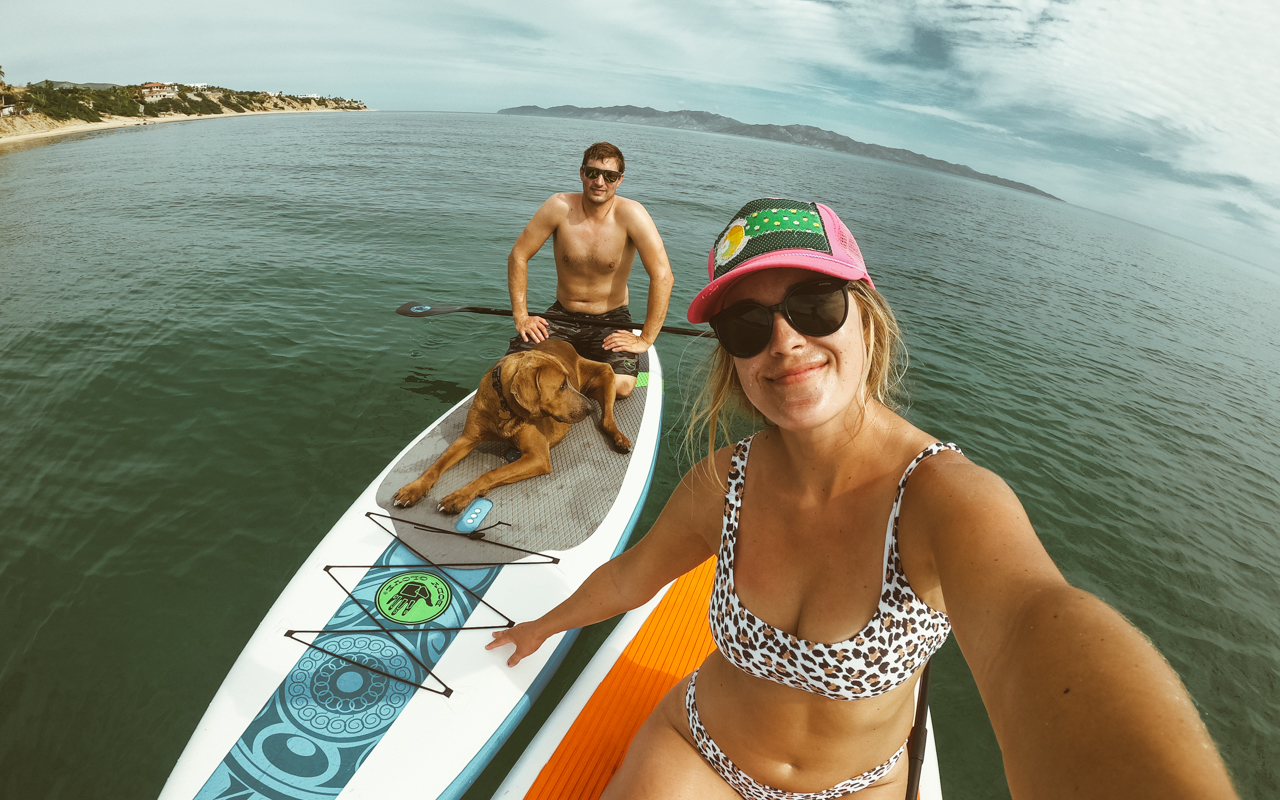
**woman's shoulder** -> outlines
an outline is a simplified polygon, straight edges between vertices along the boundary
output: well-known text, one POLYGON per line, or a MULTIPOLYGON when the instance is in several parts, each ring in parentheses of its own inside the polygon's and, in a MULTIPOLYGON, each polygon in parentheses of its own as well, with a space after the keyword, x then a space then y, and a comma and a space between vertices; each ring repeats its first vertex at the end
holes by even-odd
POLYGON ((709 456, 705 457, 686 472, 681 482, 681 487, 698 495, 705 496, 709 494, 715 496, 717 504, 727 488, 728 477, 733 467, 733 458, 743 443, 739 443, 722 447, 709 456))
POLYGON ((1025 514, 1019 499, 1002 477, 992 470, 976 463, 959 448, 939 438, 922 445, 902 476, 907 479, 903 491, 903 516, 925 516, 939 523, 962 524, 997 515, 1012 513, 1018 516, 1025 514))
POLYGON ((963 447, 946 439, 923 435, 902 450, 902 460, 908 459, 903 474, 910 473, 909 482, 912 492, 917 494, 937 491, 952 492, 962 489, 980 489, 985 485, 993 482, 1004 483, 996 473, 975 463, 964 451, 963 447))
POLYGON ((691 532, 704 539, 711 552, 715 551, 724 506, 725 492, 732 448, 726 447, 701 460, 686 472, 669 497, 659 521, 666 521, 664 530, 691 532))
POLYGON ((883 433, 880 446, 885 459, 882 469, 886 480, 891 478, 904 494, 904 503, 908 497, 913 504, 928 497, 944 498, 958 494, 986 493, 1004 484, 998 475, 974 463, 963 450, 963 443, 957 443, 917 427, 893 411, 881 406, 875 406, 879 413, 871 418, 883 433))

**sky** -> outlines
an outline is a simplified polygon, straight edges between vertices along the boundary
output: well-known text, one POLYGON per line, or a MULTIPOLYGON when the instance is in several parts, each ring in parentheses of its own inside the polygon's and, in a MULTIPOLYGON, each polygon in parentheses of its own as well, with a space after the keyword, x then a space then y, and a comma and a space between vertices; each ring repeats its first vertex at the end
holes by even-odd
POLYGON ((1269 0, 1010 0, 990 3, 872 0, 647 0, 448 3, 437 0, 298 0, 177 4, 155 0, 49 0, 10 7, 0 58, 8 82, 22 84, 45 79, 128 84, 165 81, 356 98, 377 109, 489 112, 516 105, 640 106, 711 111, 749 123, 811 124, 866 142, 907 149, 1034 186, 1076 205, 1146 225, 1280 272, 1280 3, 1269 0))

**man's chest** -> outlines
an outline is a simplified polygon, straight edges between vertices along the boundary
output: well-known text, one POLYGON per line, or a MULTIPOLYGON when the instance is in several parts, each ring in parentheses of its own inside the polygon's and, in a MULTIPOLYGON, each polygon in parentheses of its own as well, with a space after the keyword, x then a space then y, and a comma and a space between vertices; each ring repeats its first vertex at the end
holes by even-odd
POLYGON ((574 225, 564 225, 555 234, 555 254, 559 266, 575 271, 601 273, 608 273, 630 266, 634 256, 634 249, 625 230, 618 226, 604 226, 585 223, 574 225))

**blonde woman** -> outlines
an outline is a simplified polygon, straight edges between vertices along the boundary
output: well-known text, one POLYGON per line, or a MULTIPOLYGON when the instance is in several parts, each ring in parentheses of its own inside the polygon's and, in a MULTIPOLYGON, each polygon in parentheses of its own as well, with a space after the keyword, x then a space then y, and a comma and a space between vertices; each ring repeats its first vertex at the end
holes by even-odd
POLYGON ((708 260, 710 281, 690 305, 691 322, 709 322, 720 340, 702 409, 714 444, 717 417, 727 403, 745 403, 768 422, 761 432, 709 456, 685 476, 645 539, 595 572, 572 597, 543 617, 495 634, 490 648, 513 644, 512 665, 536 650, 549 635, 625 612, 646 602, 659 588, 714 555, 719 556, 708 618, 718 649, 664 698, 641 728, 604 797, 822 800, 856 794, 862 800, 904 797, 906 782, 905 744, 914 718, 914 687, 925 664, 953 630, 977 683, 999 741, 1014 798, 1235 798, 1223 764, 1179 679, 1144 636, 1105 603, 1067 584, 1044 550, 1016 496, 1000 478, 895 413, 889 403, 900 337, 892 312, 874 287, 849 228, 826 205, 768 198, 747 203, 718 237, 708 260))

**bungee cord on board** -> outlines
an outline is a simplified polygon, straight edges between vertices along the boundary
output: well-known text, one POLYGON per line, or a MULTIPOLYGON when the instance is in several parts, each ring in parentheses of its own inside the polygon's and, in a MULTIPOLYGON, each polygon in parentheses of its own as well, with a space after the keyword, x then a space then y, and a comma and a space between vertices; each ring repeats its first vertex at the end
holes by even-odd
MULTIPOLYGON (((359 569, 363 570, 382 569, 409 572, 418 567, 430 567, 435 569, 551 565, 559 563, 559 558, 546 554, 487 539, 485 533, 501 526, 511 527, 509 523, 501 521, 467 533, 448 530, 384 514, 366 511, 365 516, 421 561, 422 564, 326 565, 324 571, 364 615, 378 627, 379 631, 363 628, 334 628, 315 630, 286 630, 284 636, 334 658, 419 689, 449 697, 454 691, 436 675, 413 648, 409 647, 378 619, 332 571, 343 569, 359 569), (409 680, 300 638, 297 634, 360 634, 377 635, 380 631, 427 675, 443 688, 437 689, 409 680), (379 518, 405 524, 424 532, 459 537, 546 559, 541 561, 436 563, 426 556, 381 522, 379 518)), ((412 629, 403 633, 438 632, 445 633, 469 630, 496 630, 514 627, 514 620, 487 601, 464 583, 455 579, 453 582, 480 604, 488 608, 504 620, 505 624, 493 625, 416 627, 406 623, 412 629)))

